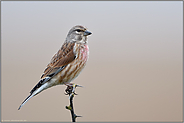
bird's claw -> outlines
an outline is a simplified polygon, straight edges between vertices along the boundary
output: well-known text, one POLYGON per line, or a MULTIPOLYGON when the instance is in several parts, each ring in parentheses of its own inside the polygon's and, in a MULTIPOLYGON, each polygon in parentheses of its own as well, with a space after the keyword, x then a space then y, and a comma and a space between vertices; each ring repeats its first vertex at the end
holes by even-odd
POLYGON ((70 95, 72 93, 73 87, 72 86, 68 86, 67 84, 67 88, 65 90, 66 94, 65 92, 65 95, 70 95))
POLYGON ((67 88, 65 90, 66 93, 63 94, 67 95, 71 95, 73 93, 75 95, 79 95, 75 93, 75 88, 78 87, 83 87, 83 86, 75 84, 66 84, 67 88))

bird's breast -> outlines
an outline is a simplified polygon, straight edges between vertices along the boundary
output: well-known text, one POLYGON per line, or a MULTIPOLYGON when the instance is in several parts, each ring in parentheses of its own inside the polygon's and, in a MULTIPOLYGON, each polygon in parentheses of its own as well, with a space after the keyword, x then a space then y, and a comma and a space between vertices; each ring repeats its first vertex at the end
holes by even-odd
POLYGON ((88 45, 83 45, 79 52, 80 52, 79 57, 81 57, 81 60, 87 61, 89 56, 89 49, 88 45))

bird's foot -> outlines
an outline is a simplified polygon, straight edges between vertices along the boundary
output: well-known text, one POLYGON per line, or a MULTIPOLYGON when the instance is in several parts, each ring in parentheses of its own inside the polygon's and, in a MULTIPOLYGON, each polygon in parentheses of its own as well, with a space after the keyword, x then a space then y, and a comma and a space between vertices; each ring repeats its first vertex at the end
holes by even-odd
POLYGON ((65 92, 65 95, 69 95, 69 99, 70 98, 72 94, 77 95, 75 92, 76 87, 83 87, 83 86, 72 83, 68 83, 70 84, 64 84, 68 87, 65 89, 66 94, 65 92))

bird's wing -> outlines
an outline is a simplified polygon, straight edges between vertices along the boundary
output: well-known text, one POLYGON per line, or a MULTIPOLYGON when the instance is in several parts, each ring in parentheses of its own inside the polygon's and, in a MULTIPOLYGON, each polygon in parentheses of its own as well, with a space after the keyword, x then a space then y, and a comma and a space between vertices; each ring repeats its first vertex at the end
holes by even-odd
POLYGON ((47 67, 44 71, 43 76, 42 74, 41 79, 45 78, 46 77, 53 77, 54 74, 57 70, 58 72, 58 69, 62 68, 67 65, 75 59, 75 53, 73 51, 74 43, 65 43, 61 48, 53 57, 51 60, 51 61, 47 66, 47 67))
POLYGON ((58 52, 54 55, 44 71, 43 76, 42 74, 41 79, 36 86, 32 89, 30 93, 32 93, 38 88, 46 82, 48 81, 58 73, 70 63, 75 59, 75 53, 73 52, 73 48, 75 44, 73 43, 65 43, 58 52))
POLYGON ((73 51, 74 43, 65 43, 59 51, 55 54, 51 60, 51 61, 47 66, 47 67, 44 71, 43 76, 42 74, 41 79, 47 77, 52 77, 56 71, 62 67, 67 65, 75 59, 75 53, 73 51))

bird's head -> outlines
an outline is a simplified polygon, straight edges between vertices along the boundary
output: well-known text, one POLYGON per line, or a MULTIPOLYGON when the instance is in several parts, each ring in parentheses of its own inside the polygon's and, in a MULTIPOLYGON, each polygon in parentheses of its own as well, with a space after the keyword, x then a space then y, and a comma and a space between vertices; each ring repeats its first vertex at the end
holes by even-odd
POLYGON ((87 29, 85 27, 77 25, 78 26, 75 26, 71 29, 70 30, 67 36, 66 41, 69 42, 73 42, 85 44, 87 43, 87 36, 93 34, 91 32, 87 31, 87 29))

